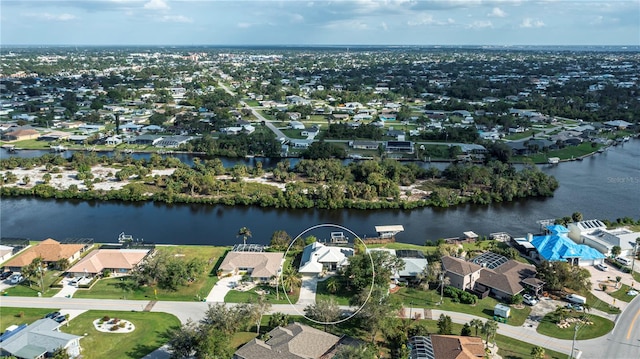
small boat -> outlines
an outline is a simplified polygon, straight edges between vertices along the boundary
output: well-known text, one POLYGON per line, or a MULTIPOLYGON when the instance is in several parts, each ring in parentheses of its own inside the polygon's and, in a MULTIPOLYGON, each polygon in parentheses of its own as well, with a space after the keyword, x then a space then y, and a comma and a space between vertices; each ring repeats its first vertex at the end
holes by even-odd
POLYGON ((548 163, 551 164, 558 164, 560 160, 560 158, 558 157, 552 157, 548 158, 548 163))
POLYGON ((62 145, 53 145, 55 146, 50 146, 51 151, 54 152, 64 152, 68 149, 62 145))
POLYGON ((118 237, 118 241, 119 243, 123 243, 132 242, 133 240, 133 239, 132 235, 127 235, 123 232, 121 232, 118 237))

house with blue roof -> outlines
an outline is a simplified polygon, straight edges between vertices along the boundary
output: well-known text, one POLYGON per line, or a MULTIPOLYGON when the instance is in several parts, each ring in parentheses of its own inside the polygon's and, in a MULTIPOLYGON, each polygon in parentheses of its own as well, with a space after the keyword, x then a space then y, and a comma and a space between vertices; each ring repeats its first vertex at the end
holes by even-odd
POLYGON ((543 236, 534 236, 531 240, 531 244, 536 248, 539 258, 548 261, 568 261, 571 265, 586 266, 593 265, 604 262, 605 256, 597 250, 586 245, 576 243, 568 237, 569 230, 565 227, 561 225, 553 225, 546 227, 549 233, 543 236))

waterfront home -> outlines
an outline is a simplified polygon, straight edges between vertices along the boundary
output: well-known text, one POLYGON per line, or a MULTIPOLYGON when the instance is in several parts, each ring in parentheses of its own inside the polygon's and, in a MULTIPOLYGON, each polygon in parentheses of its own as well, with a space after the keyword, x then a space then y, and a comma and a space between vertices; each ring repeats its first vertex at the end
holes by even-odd
POLYGON ((367 249, 367 252, 382 251, 389 253, 389 254, 402 260, 405 264, 403 269, 396 272, 397 273, 392 273, 392 279, 396 281, 409 282, 416 281, 419 275, 424 272, 428 265, 428 262, 423 253, 416 250, 398 250, 383 248, 375 248, 371 249, 367 249))
POLYGON ((273 277, 277 277, 280 275, 282 263, 284 262, 284 253, 278 252, 255 252, 233 251, 227 254, 219 267, 221 276, 245 273, 251 277, 254 281, 265 282, 269 281, 273 277))
POLYGON ((20 271, 24 267, 30 264, 36 258, 42 258, 43 263, 46 265, 55 265, 58 260, 65 259, 71 263, 79 258, 83 252, 91 246, 87 244, 63 244, 53 239, 49 238, 32 247, 27 248, 20 254, 4 264, 4 267, 16 271, 20 271))
POLYGON ((91 277, 102 274, 107 270, 116 276, 129 274, 135 268, 148 256, 151 251, 147 249, 100 249, 91 252, 66 271, 69 274, 76 277, 91 277))
POLYGON ((560 225, 547 226, 548 235, 531 237, 531 242, 536 248, 538 258, 549 261, 566 261, 573 265, 585 266, 598 264, 604 262, 605 256, 597 250, 586 245, 582 244, 577 244, 568 237, 569 230, 565 227, 560 225))
POLYGON ((462 290, 472 290, 476 282, 480 277, 480 272, 482 268, 480 265, 450 256, 444 256, 441 260, 442 266, 446 277, 449 277, 450 285, 462 290))
POLYGON ((293 323, 283 327, 276 327, 265 335, 266 340, 254 339, 241 347, 234 354, 233 359, 295 359, 328 358, 333 357, 333 352, 339 345, 341 338, 317 329, 298 323, 293 323))
POLYGON ((357 141, 352 141, 348 144, 354 149, 360 149, 377 150, 379 146, 378 142, 372 141, 359 141, 355 140, 357 141))
POLYGON ((48 318, 44 318, 36 321, 29 325, 25 324, 20 326, 10 326, 0 337, 0 355, 5 356, 12 356, 18 358, 41 358, 50 357, 57 348, 63 348, 71 358, 77 358, 80 354, 80 340, 83 336, 78 336, 65 333, 59 331, 60 323, 48 318))
POLYGON ((598 220, 587 220, 568 224, 569 233, 568 237, 578 244, 584 244, 597 250, 601 253, 607 256, 613 255, 611 252, 614 246, 619 246, 621 250, 620 256, 625 256, 632 255, 636 241, 636 238, 640 238, 640 233, 631 230, 627 228, 623 228, 607 229, 605 224, 598 220))
POLYGON ((332 246, 328 246, 319 242, 315 242, 304 247, 300 265, 299 272, 303 274, 319 274, 325 271, 335 271, 347 265, 348 265, 348 257, 353 256, 354 252, 352 248, 332 246))
POLYGON ((449 277, 451 285, 459 289, 475 292, 481 298, 489 294, 498 299, 509 300, 513 296, 523 292, 526 288, 538 293, 542 290, 543 282, 535 278, 536 272, 535 266, 518 262, 492 252, 486 252, 470 261, 450 256, 442 257, 442 265, 445 272, 445 276, 449 277))
POLYGON ((40 134, 37 130, 29 128, 19 129, 9 132, 5 133, 2 137, 3 140, 8 141, 20 141, 33 139, 37 139, 40 135, 40 134))

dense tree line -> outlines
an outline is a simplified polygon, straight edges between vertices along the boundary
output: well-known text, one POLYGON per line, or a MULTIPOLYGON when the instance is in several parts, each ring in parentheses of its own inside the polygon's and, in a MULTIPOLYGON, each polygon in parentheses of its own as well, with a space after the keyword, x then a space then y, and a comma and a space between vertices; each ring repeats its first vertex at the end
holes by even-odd
POLYGON ((75 184, 64 190, 58 190, 49 185, 47 180, 32 187, 14 186, 2 186, 2 194, 8 196, 36 196, 46 198, 140 201, 149 200, 168 202, 238 205, 255 205, 284 208, 347 208, 370 209, 395 208, 409 209, 426 206, 446 207, 467 202, 485 204, 528 197, 551 196, 558 185, 557 180, 534 167, 526 167, 520 171, 507 164, 492 160, 487 165, 453 164, 441 173, 434 169, 425 169, 413 163, 406 164, 393 160, 375 160, 352 162, 346 166, 338 159, 318 160, 301 160, 292 170, 286 161, 279 163, 273 171, 273 180, 285 183, 285 192, 271 185, 243 181, 247 176, 263 176, 262 163, 250 168, 243 165, 225 168, 219 159, 203 160, 195 158, 192 168, 171 157, 163 158, 154 154, 147 160, 133 160, 131 156, 118 154, 113 157, 76 153, 69 161, 55 156, 45 156, 35 159, 10 158, 0 161, 0 168, 7 169, 1 183, 11 184, 20 180, 9 170, 17 167, 28 168, 44 165, 49 179, 63 168, 77 171, 77 178, 83 180, 87 188, 81 190, 75 184), (117 169, 113 175, 115 180, 131 182, 119 190, 93 190, 93 182, 105 180, 99 178, 93 179, 90 170, 96 164, 113 166, 117 169), (428 187, 430 194, 419 199, 402 199, 400 186, 416 185, 428 187), (150 176, 151 169, 174 168, 172 175, 150 176))

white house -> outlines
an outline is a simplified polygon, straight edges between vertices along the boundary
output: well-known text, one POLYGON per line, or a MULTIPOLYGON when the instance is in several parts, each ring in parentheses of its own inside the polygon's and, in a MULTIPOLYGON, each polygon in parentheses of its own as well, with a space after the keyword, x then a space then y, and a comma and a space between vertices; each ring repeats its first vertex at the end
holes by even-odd
POLYGON ((353 256, 354 252, 352 248, 329 246, 327 246, 319 242, 315 242, 304 247, 299 272, 303 274, 318 274, 324 271, 334 271, 348 265, 348 257, 353 256))
POLYGON ((302 122, 298 121, 290 121, 288 127, 290 127, 292 129, 304 130, 305 129, 305 125, 302 122))
POLYGON ((575 223, 568 224, 569 233, 569 237, 575 242, 579 244, 584 244, 597 250, 606 255, 611 255, 611 251, 614 246, 619 246, 621 249, 621 256, 627 256, 633 254, 636 238, 640 238, 640 233, 634 232, 627 228, 623 228, 607 229, 605 224, 598 220, 588 220, 575 223))
POLYGON ((0 337, 0 355, 5 356, 14 356, 22 358, 40 358, 49 357, 57 348, 64 348, 71 358, 75 358, 79 356, 81 351, 79 342, 82 337, 65 333, 58 331, 61 324, 51 319, 45 318, 40 319, 29 325, 13 326, 7 329, 0 337))

